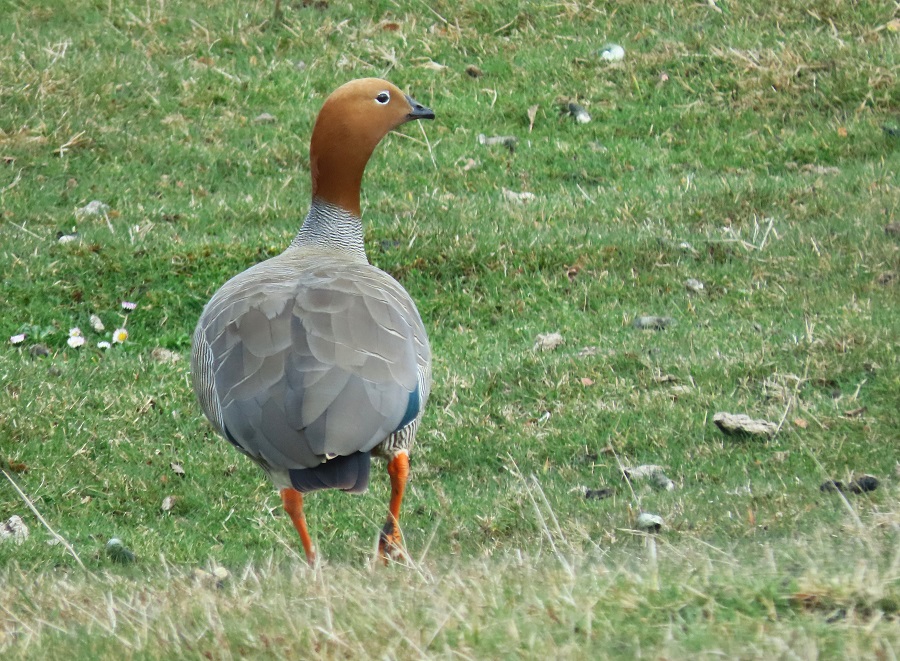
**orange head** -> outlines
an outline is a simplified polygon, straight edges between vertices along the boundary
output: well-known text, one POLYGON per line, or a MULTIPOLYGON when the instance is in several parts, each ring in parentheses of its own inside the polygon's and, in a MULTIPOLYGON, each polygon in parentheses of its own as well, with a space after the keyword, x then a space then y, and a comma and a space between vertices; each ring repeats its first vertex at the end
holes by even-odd
POLYGON ((406 122, 417 119, 434 119, 434 112, 420 104, 389 82, 374 78, 353 80, 341 86, 328 97, 319 113, 313 131, 310 148, 310 159, 313 199, 339 206, 356 215, 360 215, 360 188, 363 172, 374 149, 388 132, 406 122))

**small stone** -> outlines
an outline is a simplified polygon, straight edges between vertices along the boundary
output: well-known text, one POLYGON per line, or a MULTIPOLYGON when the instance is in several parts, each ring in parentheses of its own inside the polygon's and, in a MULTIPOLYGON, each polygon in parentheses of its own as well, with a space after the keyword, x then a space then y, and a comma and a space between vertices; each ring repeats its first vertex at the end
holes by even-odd
POLYGON ((181 360, 182 357, 180 353, 161 347, 154 348, 151 353, 151 357, 154 361, 162 363, 175 363, 181 360))
POLYGON ((273 124, 277 122, 276 117, 268 113, 264 112, 254 118, 253 123, 260 124, 273 124))
POLYGON ((625 468, 622 469, 623 476, 629 481, 647 481, 656 488, 660 488, 668 491, 672 491, 676 488, 674 482, 665 475, 663 467, 656 465, 642 465, 637 467, 625 468))
POLYGON ((222 588, 226 580, 230 578, 230 574, 226 568, 217 566, 211 572, 196 567, 192 572, 194 579, 198 582, 206 585, 210 587, 222 588))
POLYGON ((684 283, 686 288, 689 292, 698 294, 703 293, 705 288, 704 284, 700 281, 696 279, 692 278, 688 278, 684 283))
POLYGON ((601 59, 605 61, 614 62, 622 61, 625 56, 625 51, 623 47, 617 44, 611 43, 603 46, 598 53, 601 59))
POLYGON ((830 493, 843 492, 845 487, 842 481, 835 480, 827 480, 821 484, 819 488, 823 493, 830 493))
POLYGON ((0 542, 5 542, 10 541, 16 544, 22 544, 29 536, 29 529, 22 519, 17 515, 13 515, 0 525, 0 542))
POLYGON ((565 340, 561 334, 557 332, 551 332, 553 333, 539 334, 537 337, 532 349, 534 351, 551 351, 563 344, 565 340))
POLYGON ((510 202, 518 204, 523 204, 535 200, 536 197, 533 193, 524 191, 520 192, 513 191, 502 187, 501 189, 503 197, 510 202))
POLYGON ((105 548, 107 556, 115 563, 124 564, 129 564, 135 561, 135 555, 131 550, 124 546, 123 542, 118 538, 112 538, 107 543, 105 548))
POLYGON ((725 434, 729 436, 759 436, 767 438, 773 437, 778 430, 778 425, 772 422, 761 419, 753 419, 744 414, 733 414, 725 412, 719 412, 714 415, 713 421, 720 430, 725 434))
POLYGON ((49 347, 45 344, 41 343, 37 343, 29 348, 29 352, 32 357, 41 357, 50 355, 49 347))
POLYGON ((639 316, 633 320, 633 327, 640 330, 662 330, 675 324, 675 320, 671 317, 653 316, 639 316))
POLYGON ((636 526, 639 530, 643 530, 648 532, 655 533, 659 532, 664 525, 664 521, 659 515, 643 512, 637 517, 636 526))
POLYGON ((842 482, 837 480, 827 480, 819 486, 821 491, 826 493, 845 492, 849 491, 854 494, 859 494, 877 490, 879 483, 877 478, 871 475, 863 475, 846 485, 842 482))
POLYGON ((615 490, 612 488, 603 487, 605 488, 594 489, 584 488, 584 495, 585 499, 595 499, 600 500, 610 498, 615 494, 615 490))
POLYGON ((864 493, 876 490, 878 488, 879 482, 877 478, 871 475, 863 475, 851 482, 848 489, 854 494, 864 493))
POLYGON ((577 123, 584 124, 591 122, 591 116, 584 107, 574 102, 569 102, 567 108, 568 112, 572 115, 577 123))
POLYGON ((479 144, 487 146, 501 145, 507 147, 512 153, 515 149, 519 140, 514 136, 487 136, 484 134, 478 134, 477 139, 479 144))
POLYGON ((800 167, 800 172, 819 175, 832 175, 840 173, 840 169, 832 166, 824 166, 817 164, 805 164, 800 167))
POLYGON ((162 512, 170 512, 174 507, 177 500, 175 496, 169 495, 164 498, 161 505, 162 512))
POLYGON ((105 216, 110 210, 110 206, 98 200, 93 200, 83 207, 76 210, 75 214, 77 218, 96 216, 105 216))

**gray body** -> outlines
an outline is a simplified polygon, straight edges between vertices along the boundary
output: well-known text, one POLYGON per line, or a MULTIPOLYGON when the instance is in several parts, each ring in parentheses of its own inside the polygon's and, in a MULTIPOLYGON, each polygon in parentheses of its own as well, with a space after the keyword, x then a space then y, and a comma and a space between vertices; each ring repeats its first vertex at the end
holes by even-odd
POLYGON ((216 431, 263 467, 278 489, 293 488, 303 492, 327 487, 356 492, 366 490, 371 453, 388 456, 411 447, 431 386, 431 354, 424 325, 410 296, 393 277, 369 264, 364 251, 360 218, 337 207, 315 201, 299 234, 284 253, 252 267, 229 280, 207 303, 193 335, 191 367, 193 384, 202 409, 216 431))

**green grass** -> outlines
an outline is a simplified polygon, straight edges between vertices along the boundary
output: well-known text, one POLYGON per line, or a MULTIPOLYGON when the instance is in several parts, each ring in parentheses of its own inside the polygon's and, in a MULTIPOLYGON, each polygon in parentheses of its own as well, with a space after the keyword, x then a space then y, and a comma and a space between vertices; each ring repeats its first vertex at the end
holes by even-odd
POLYGON ((284 2, 284 23, 270 22, 272 3, 71 0, 45 3, 0 0, 0 460, 47 522, 71 544, 87 571, 50 535, 5 478, 0 481, 0 520, 18 513, 32 530, 25 544, 0 543, 0 653, 102 659, 123 653, 141 658, 307 656, 634 657, 896 657, 900 570, 900 442, 900 239, 884 227, 900 220, 900 15, 894 3, 784 2, 665 3, 284 2), (346 79, 386 76, 437 112, 437 121, 405 127, 378 148, 364 181, 363 204, 370 261, 398 277, 416 300, 432 339, 435 386, 415 451, 402 525, 415 568, 367 569, 389 490, 379 465, 367 496, 320 492, 307 498, 307 516, 325 567, 309 572, 275 492, 257 469, 211 432, 192 397, 188 375, 189 336, 206 300, 229 276, 285 248, 307 212, 309 133, 324 96, 346 79), (725 439, 711 422, 717 410, 745 413, 784 424, 769 442, 725 439), (622 482, 619 466, 662 464, 677 486, 671 493, 622 482), (817 488, 827 478, 847 480, 866 472, 880 478, 877 491, 844 499, 817 488), (667 524, 655 542, 633 531, 640 510, 662 515, 667 524), (132 566, 113 565, 103 549, 110 537, 120 537, 138 558, 132 566), (671 316, 677 325, 660 332, 634 330, 630 322, 643 313, 671 316), (232 572, 219 589, 191 576, 195 568, 218 566, 232 572), (586 106, 594 121, 581 126, 559 112, 569 98, 586 106), (551 353, 532 350, 538 333, 561 332, 566 343, 551 353), (610 40, 625 46, 623 63, 602 63, 596 51, 610 40), (518 136, 516 150, 478 144, 478 134, 518 136), (94 345, 124 324, 130 339, 104 352, 94 345), (75 215, 95 198, 111 206, 108 218, 75 215), (500 188, 536 194, 526 206, 505 201, 500 188), (581 488, 614 487, 610 500, 586 500, 581 488), (80 350, 65 344, 73 325, 88 337, 80 350), (174 364, 152 358, 159 346, 183 356, 174 364), (687 277, 706 284, 701 296, 685 290, 687 277), (80 240, 60 245, 56 234, 75 231, 80 240), (5 339, 24 330, 30 337, 17 347, 5 339), (108 330, 89 330, 95 312, 108 330), (531 133, 526 110, 539 105, 531 133), (31 356, 38 341, 51 355, 31 356), (276 123, 253 122, 266 111, 276 123))

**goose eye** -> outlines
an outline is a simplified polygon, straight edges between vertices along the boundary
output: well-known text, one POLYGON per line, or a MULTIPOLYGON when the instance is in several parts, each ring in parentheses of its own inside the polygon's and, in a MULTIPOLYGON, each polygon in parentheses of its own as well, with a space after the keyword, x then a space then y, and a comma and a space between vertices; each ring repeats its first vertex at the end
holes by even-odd
POLYGON ((386 91, 381 91, 375 98, 376 102, 382 105, 388 104, 390 100, 390 94, 386 91))

